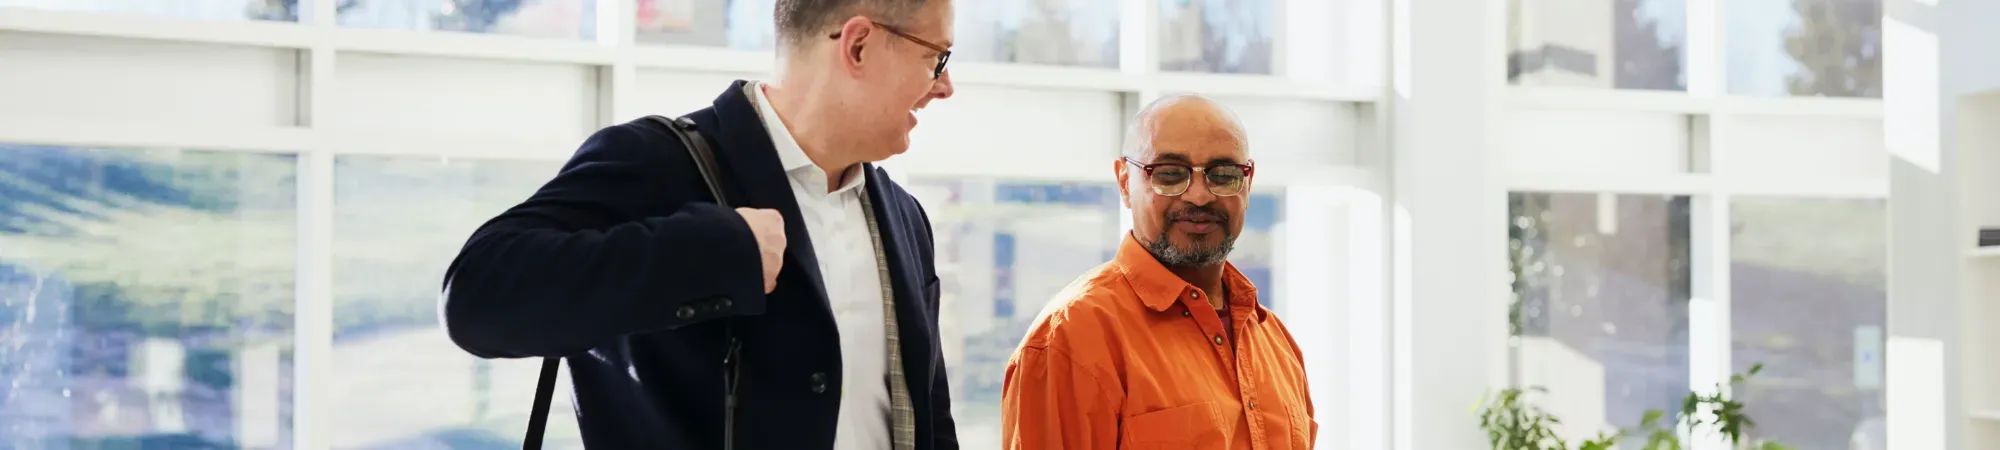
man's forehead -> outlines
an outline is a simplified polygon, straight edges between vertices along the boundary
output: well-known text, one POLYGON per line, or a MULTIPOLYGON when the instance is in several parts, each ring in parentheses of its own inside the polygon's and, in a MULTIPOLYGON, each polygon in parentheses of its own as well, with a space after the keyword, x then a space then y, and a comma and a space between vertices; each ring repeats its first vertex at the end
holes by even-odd
POLYGON ((929 0, 917 14, 907 19, 910 22, 904 25, 910 33, 948 48, 952 46, 955 32, 952 1, 947 0, 929 0))
POLYGON ((1128 135, 1139 144, 1135 150, 1150 159, 1174 153, 1192 163, 1201 163, 1225 160, 1244 161, 1248 156, 1248 143, 1247 134, 1235 117, 1220 103, 1202 96, 1190 94, 1175 94, 1157 99, 1138 113, 1128 135))
POLYGON ((1215 123, 1178 125, 1169 123, 1162 123, 1148 130, 1152 133, 1146 150, 1156 158, 1176 155, 1188 162, 1208 162, 1215 159, 1240 160, 1247 152, 1244 139, 1230 126, 1215 123))

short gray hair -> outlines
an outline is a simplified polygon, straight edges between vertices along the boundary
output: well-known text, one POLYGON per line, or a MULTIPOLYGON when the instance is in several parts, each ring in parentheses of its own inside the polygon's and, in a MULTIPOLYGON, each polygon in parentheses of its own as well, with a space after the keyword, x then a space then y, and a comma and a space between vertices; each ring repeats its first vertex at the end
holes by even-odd
POLYGON ((929 0, 777 0, 774 13, 776 33, 782 45, 797 48, 813 39, 824 38, 820 33, 854 15, 869 15, 886 24, 893 25, 906 19, 922 9, 929 0))

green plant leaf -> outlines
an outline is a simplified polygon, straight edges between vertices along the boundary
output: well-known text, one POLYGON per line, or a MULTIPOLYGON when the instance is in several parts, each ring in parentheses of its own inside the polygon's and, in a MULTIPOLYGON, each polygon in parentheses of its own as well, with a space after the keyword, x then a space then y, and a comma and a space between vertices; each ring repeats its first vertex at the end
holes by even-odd
POLYGON ((1658 427, 1662 418, 1664 417, 1664 412, 1660 410, 1654 409, 1645 412, 1639 426, 1643 429, 1652 429, 1658 427))

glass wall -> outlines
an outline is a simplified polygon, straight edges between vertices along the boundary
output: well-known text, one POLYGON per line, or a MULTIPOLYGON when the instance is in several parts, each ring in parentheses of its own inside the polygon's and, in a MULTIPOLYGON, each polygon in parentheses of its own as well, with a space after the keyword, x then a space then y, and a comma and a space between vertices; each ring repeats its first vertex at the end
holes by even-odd
POLYGON ((1778 96, 1882 97, 1883 0, 1729 0, 1721 3, 1725 9, 1729 93, 1741 95, 1778 96))
POLYGON ((954 58, 976 61, 1111 68, 1118 67, 1120 55, 1119 43, 1121 18, 1120 2, 1097 0, 986 0, 974 2, 956 2, 954 58))
MULTIPOLYGON (((1085 0, 987 0, 955 3, 954 59, 973 61, 1114 68, 1119 64, 1120 3, 1113 1, 1085 0)), ((776 47, 776 34, 772 17, 775 0, 637 0, 636 22, 638 43, 647 44, 675 44, 726 47, 745 50, 769 50, 776 47)))
POLYGON ((1756 422, 1755 436, 1798 448, 1847 448, 1850 437, 1878 441, 1885 431, 1885 391, 1887 208, 1883 200, 1764 197, 1738 197, 1731 204, 1731 360, 1735 372, 1747 371, 1753 364, 1763 364, 1763 371, 1733 392, 1756 422))
POLYGON ((596 0, 318 0, 323 1, 339 1, 336 7, 337 21, 341 26, 408 30, 480 33, 532 37, 591 40, 596 38, 596 0))
POLYGON ((1007 363, 1030 325, 1056 293, 1082 274, 1110 259, 1119 246, 1118 195, 1113 183, 1025 182, 984 179, 918 179, 907 187, 925 206, 932 223, 943 296, 939 320, 959 437, 965 449, 998 449, 1001 387, 1007 363))
POLYGON ((299 17, 300 0, 185 0, 173 1, 151 0, 0 0, 0 8, 15 7, 82 12, 133 14, 188 19, 215 20, 242 20, 297 21, 299 17))
MULTIPOLYGON (((1518 386, 1539 386, 1549 389, 1543 405, 1569 425, 1563 436, 1595 436, 1597 432, 1637 428, 1647 410, 1677 411, 1690 386, 1689 321, 1690 278, 1688 197, 1586 193, 1547 193, 1517 192, 1509 194, 1509 246, 1514 298, 1510 313, 1512 378, 1518 386)), ((1636 449, 1643 440, 1626 443, 1636 449)))
POLYGON ((748 50, 774 50, 776 37, 773 18, 775 0, 634 0, 636 8, 634 17, 635 37, 639 44, 670 44, 726 47, 748 50))
POLYGON ((1572 2, 1541 0, 1509 0, 1509 33, 1508 78, 1515 85, 1682 91, 1686 89, 1686 71, 1683 62, 1687 32, 1685 0, 1615 0, 1572 2))
POLYGON ((1276 2, 1272 0, 1160 0, 1159 26, 1160 70, 1175 71, 1271 75, 1275 72, 1275 36, 1282 35, 1276 2))
POLYGON ((1268 308, 1277 308, 1278 290, 1275 277, 1276 262, 1281 259, 1279 243, 1283 242, 1284 224, 1284 190, 1280 187, 1271 186, 1250 195, 1244 216, 1243 228, 1229 257, 1229 261, 1257 287, 1259 302, 1268 308))
MULTIPOLYGON (((336 159, 334 176, 333 279, 334 318, 331 445, 335 449, 408 450, 425 449, 518 449, 532 403, 540 359, 488 360, 473 358, 454 345, 437 323, 438 294, 445 270, 471 233, 487 220, 528 197, 558 171, 560 161, 483 160, 404 156, 343 156, 336 159)), ((570 412, 568 382, 559 383, 544 449, 582 448, 574 417, 570 412)))
POLYGON ((0 446, 15 448, 287 448, 291 445, 294 267, 296 242, 296 160, 291 155, 164 149, 113 149, 0 145, 0 331, 0 446))

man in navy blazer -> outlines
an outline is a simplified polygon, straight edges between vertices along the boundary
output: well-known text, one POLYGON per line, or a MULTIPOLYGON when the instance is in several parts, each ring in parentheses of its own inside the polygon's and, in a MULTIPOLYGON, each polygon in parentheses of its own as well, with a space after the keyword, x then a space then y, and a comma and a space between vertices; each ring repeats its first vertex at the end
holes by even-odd
POLYGON ((778 0, 775 15, 781 44, 776 82, 735 82, 707 107, 686 116, 714 150, 721 182, 735 209, 714 205, 685 146, 663 124, 641 120, 605 128, 589 138, 555 177, 528 199, 476 230, 446 273, 442 315, 449 337, 464 350, 483 358, 565 357, 569 363, 579 423, 587 447, 608 449, 721 449, 726 428, 732 429, 734 449, 958 449, 937 329, 939 293, 929 221, 919 203, 872 163, 907 150, 916 110, 953 94, 947 63, 952 32, 951 0, 778 0), (733 363, 739 376, 734 417, 725 417, 725 363, 732 336, 741 343, 733 363))

